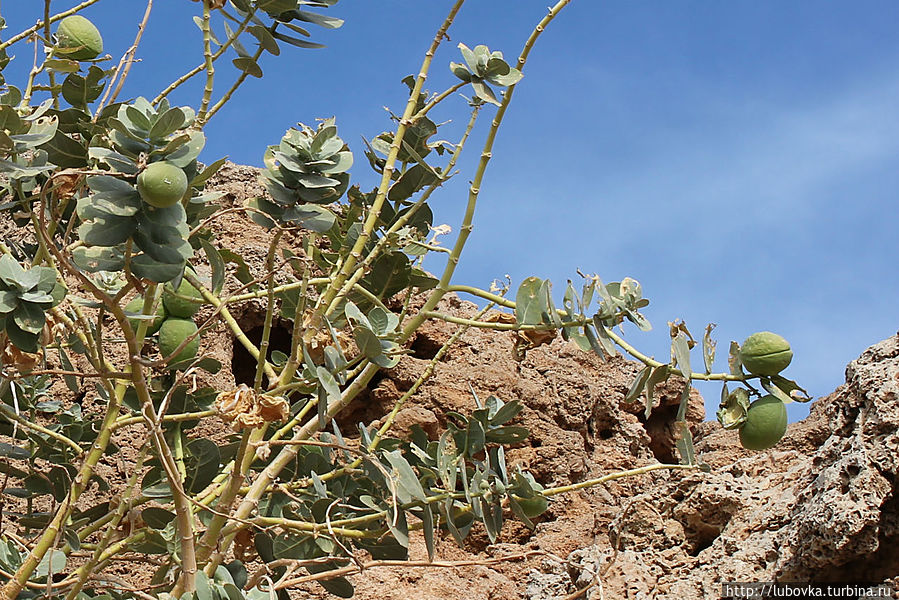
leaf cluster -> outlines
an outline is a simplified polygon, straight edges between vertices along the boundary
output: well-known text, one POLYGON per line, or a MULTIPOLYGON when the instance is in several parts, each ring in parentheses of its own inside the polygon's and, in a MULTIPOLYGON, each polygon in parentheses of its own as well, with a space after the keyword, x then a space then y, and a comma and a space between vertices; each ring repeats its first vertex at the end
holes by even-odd
POLYGON ((496 51, 491 52, 486 45, 478 45, 472 50, 462 43, 457 46, 464 57, 464 63, 450 63, 450 69, 455 76, 464 82, 471 84, 478 99, 497 105, 501 104, 488 83, 503 87, 514 85, 520 81, 522 77, 521 71, 509 65, 504 58, 502 52, 496 51))
POLYGON ((53 268, 37 266, 25 269, 9 255, 2 255, 0 259, 0 331, 5 332, 11 343, 24 352, 37 353, 40 335, 46 323, 46 311, 61 302, 65 294, 65 287, 57 281, 57 273, 53 268))

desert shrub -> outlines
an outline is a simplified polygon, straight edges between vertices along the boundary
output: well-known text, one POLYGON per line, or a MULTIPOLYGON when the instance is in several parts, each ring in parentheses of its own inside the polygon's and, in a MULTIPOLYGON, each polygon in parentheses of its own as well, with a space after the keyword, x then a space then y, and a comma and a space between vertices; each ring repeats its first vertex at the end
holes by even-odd
POLYGON ((301 581, 317 581, 335 596, 350 597, 360 549, 374 562, 408 558, 409 529, 421 529, 430 555, 437 535, 447 532, 461 542, 478 521, 493 540, 509 515, 531 526, 554 494, 653 469, 698 469, 685 416, 691 380, 723 381, 720 421, 727 428, 743 427, 753 395, 784 402, 805 398, 801 388, 778 374, 789 347, 752 344, 762 375, 743 372, 738 344, 731 344, 729 371, 715 374, 711 325, 697 343, 683 323, 671 323, 671 360, 663 363, 642 354, 620 334, 624 321, 648 331, 642 287, 634 278, 606 284, 595 274, 570 284, 556 307, 550 282, 530 276, 511 290, 507 283, 484 290, 452 282, 476 213, 479 193, 496 137, 534 44, 568 1, 560 0, 538 22, 514 61, 483 45, 445 49, 444 39, 463 0, 456 2, 427 49, 419 74, 405 79, 409 99, 392 119, 391 128, 354 151, 340 136, 334 118, 292 127, 263 152, 263 194, 240 209, 269 234, 264 273, 250 274, 238 248, 227 248, 213 226, 226 213, 208 183, 225 161, 197 162, 205 144, 204 127, 251 76, 260 77, 259 56, 313 47, 308 29, 338 29, 333 0, 207 0, 194 7, 205 48, 198 65, 161 91, 125 101, 119 98, 141 38, 116 63, 103 53, 102 35, 79 12, 102 0, 89 0, 52 15, 49 0, 35 3, 37 26, 0 41, 0 67, 7 67, 11 46, 32 44, 37 58, 25 82, 4 82, 0 103, 0 215, 21 229, 0 245, 0 346, 2 353, 0 453, 5 497, 19 499, 20 510, 5 519, 0 551, 3 597, 124 597, 267 598, 301 581), (514 422, 522 407, 494 396, 472 399, 471 414, 449 414, 448 428, 432 440, 418 429, 406 440, 388 436, 396 415, 462 334, 473 326, 514 333, 519 356, 559 335, 604 359, 622 352, 645 364, 626 397, 652 411, 654 386, 676 374, 686 382, 677 422, 681 464, 658 464, 560 488, 544 489, 529 472, 506 465, 505 448, 525 441, 529 431, 514 422), (435 318, 459 326, 377 428, 363 422, 346 438, 335 422, 378 372, 403 362, 416 331, 435 318), (471 133, 479 125, 487 131, 470 183, 465 215, 450 246, 441 243, 448 231, 436 226, 429 201, 452 176, 471 133), (201 384, 222 365, 203 352, 201 337, 215 326, 225 326, 256 361, 253 383, 220 390, 201 384), (125 481, 104 501, 84 502, 84 491, 109 485, 95 470, 101 458, 119 451, 111 438, 126 426, 138 432, 125 481), (155 565, 147 588, 135 591, 105 571, 124 552, 155 565), (475 297, 485 307, 474 319, 442 314, 437 305, 449 292, 475 297), (253 301, 264 307, 261 342, 252 341, 232 313, 236 305, 253 301), (438 94, 424 90, 427 73, 446 52, 456 83, 438 94), (197 106, 172 106, 167 97, 193 77, 206 78, 197 106), (439 122, 454 111, 469 115, 459 140, 441 140, 439 122), (269 346, 276 319, 291 324, 289 352, 274 351, 269 346), (361 163, 380 179, 373 190, 354 184, 349 171, 361 163), (204 420, 223 424, 224 434, 211 439, 195 433, 204 420), (443 256, 443 271, 435 276, 421 268, 425 255, 443 256), (216 66, 230 57, 238 70, 233 80, 216 66), (699 371, 691 367, 691 354, 701 354, 699 371))

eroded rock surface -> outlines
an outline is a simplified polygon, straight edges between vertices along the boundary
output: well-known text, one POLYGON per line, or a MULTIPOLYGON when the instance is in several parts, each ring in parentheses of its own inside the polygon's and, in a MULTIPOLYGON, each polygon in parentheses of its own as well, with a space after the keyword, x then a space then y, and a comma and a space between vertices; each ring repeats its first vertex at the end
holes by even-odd
MULTIPOLYGON (((766 453, 745 453, 729 433, 706 423, 699 430, 697 448, 700 457, 714 466, 712 474, 697 473, 655 485, 631 501, 647 507, 624 513, 613 522, 610 541, 622 550, 606 571, 604 590, 608 597, 661 599, 719 597, 721 581, 884 582, 899 590, 899 379, 899 335, 871 347, 847 367, 845 384, 815 404, 807 420, 791 425, 784 442, 766 453)), ((571 554, 568 559, 590 570, 597 564, 596 553, 602 551, 603 544, 571 554)))
MULTIPOLYGON (((814 404, 809 418, 791 425, 785 439, 769 452, 746 452, 736 436, 714 423, 697 423, 694 430, 699 457, 713 468, 710 473, 656 473, 573 494, 556 502, 534 532, 507 524, 502 543, 492 546, 477 533, 464 549, 443 544, 444 556, 487 558, 531 550, 547 552, 542 558, 485 567, 490 575, 461 570, 416 573, 414 585, 401 585, 399 571, 385 580, 398 582, 399 589, 370 587, 368 576, 356 577, 359 598, 442 597, 428 595, 429 585, 456 583, 452 598, 537 599, 561 598, 589 585, 586 598, 604 598, 669 599, 719 597, 721 581, 883 582, 899 589, 899 342, 899 335, 873 346, 847 368, 845 385, 814 404)), ((670 457, 673 448, 655 423, 642 420, 641 407, 622 405, 623 396, 638 367, 619 359, 606 364, 560 341, 532 351, 520 364, 511 359, 511 342, 500 335, 479 331, 468 333, 405 415, 405 425, 441 426, 444 412, 470 407, 472 390, 524 402, 523 423, 533 429, 533 447, 516 449, 510 455, 530 467, 545 485, 573 482, 670 457)), ((366 405, 373 413, 384 409, 369 403, 389 403, 415 380, 428 357, 389 374, 371 393, 366 405)), ((417 348, 435 347, 450 333, 444 324, 437 323, 422 332, 417 348)), ((656 414, 672 417, 664 412, 675 406, 680 387, 672 381, 656 414)), ((474 309, 453 297, 441 309, 462 315, 474 309)), ((691 403, 691 419, 701 418, 701 399, 691 403)))

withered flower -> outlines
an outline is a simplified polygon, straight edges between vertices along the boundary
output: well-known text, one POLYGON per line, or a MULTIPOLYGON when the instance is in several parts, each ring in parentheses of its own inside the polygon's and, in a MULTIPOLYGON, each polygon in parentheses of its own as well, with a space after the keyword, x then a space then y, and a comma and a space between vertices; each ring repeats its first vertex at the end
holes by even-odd
MULTIPOLYGON (((553 329, 548 330, 514 330, 510 332, 514 345, 513 353, 515 360, 520 361, 524 359, 527 351, 549 343, 557 337, 557 331, 553 329)), ((493 322, 507 324, 517 324, 516 316, 507 313, 493 312, 484 319, 487 322, 493 322)))
POLYGON ((215 405, 221 418, 232 425, 233 429, 238 432, 247 429, 258 427, 268 422, 285 421, 289 415, 289 406, 286 400, 280 396, 271 396, 264 394, 258 394, 246 385, 242 384, 235 390, 221 393, 216 398, 215 405))
MULTIPOLYGON (((316 317, 312 310, 305 312, 303 320, 303 341, 312 360, 318 364, 324 361, 324 349, 335 342, 327 322, 321 317, 316 317)), ((342 331, 336 331, 336 342, 339 343, 341 351, 345 354, 349 353, 351 346, 349 337, 342 331)))
POLYGON ((13 367, 21 373, 26 374, 32 371, 40 362, 42 358, 41 353, 31 353, 23 351, 11 343, 5 335, 0 336, 0 366, 7 367, 13 367))

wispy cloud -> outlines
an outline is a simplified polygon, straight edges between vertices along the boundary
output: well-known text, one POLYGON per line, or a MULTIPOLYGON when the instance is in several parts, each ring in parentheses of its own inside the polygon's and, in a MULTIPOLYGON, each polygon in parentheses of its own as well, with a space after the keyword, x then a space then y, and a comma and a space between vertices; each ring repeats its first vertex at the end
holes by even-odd
POLYGON ((726 211, 740 219, 722 219, 719 224, 724 231, 749 220, 761 223, 806 215, 814 210, 820 195, 836 182, 855 175, 859 170, 884 160, 895 160, 899 152, 899 117, 895 108, 899 103, 899 86, 894 75, 861 83, 845 91, 843 95, 814 104, 807 102, 792 105, 748 103, 739 98, 704 93, 704 86, 697 84, 688 89, 691 103, 707 115, 705 125, 680 132, 668 129, 660 136, 647 135, 640 140, 646 153, 639 164, 603 179, 607 185, 599 193, 606 198, 669 204, 673 221, 696 222, 695 210, 726 211))

